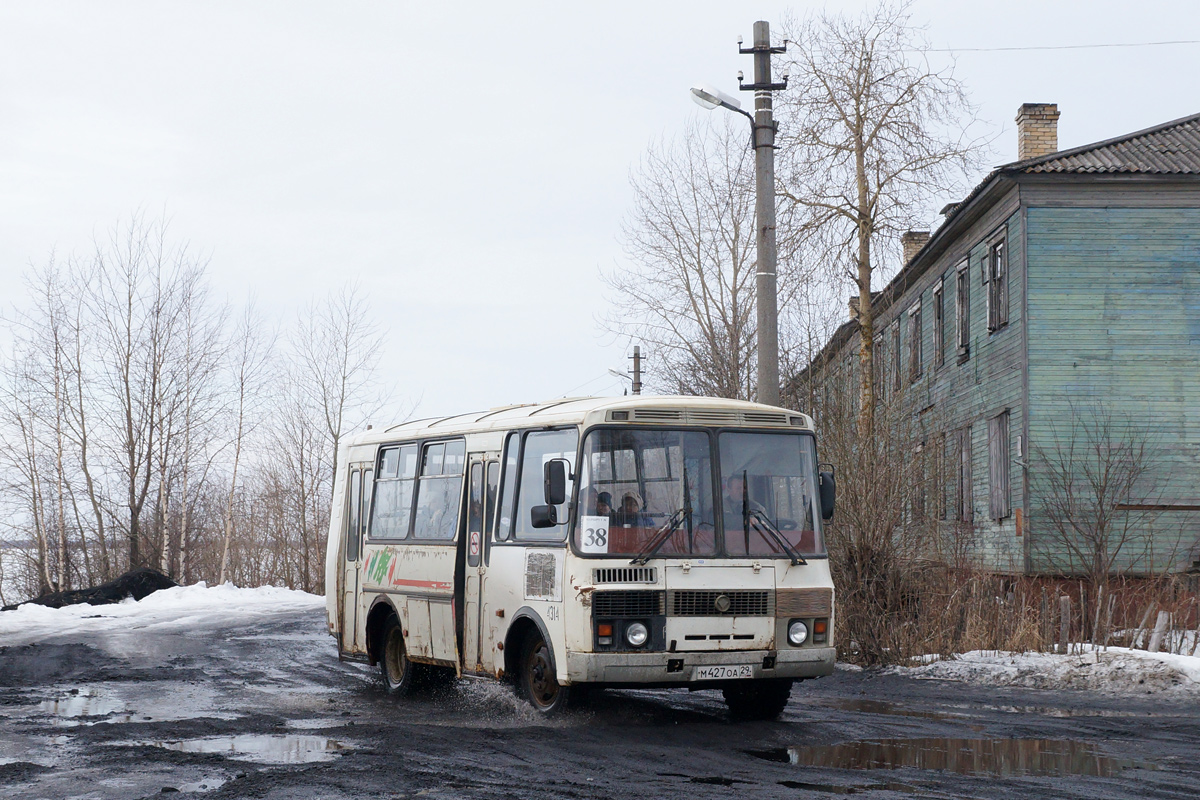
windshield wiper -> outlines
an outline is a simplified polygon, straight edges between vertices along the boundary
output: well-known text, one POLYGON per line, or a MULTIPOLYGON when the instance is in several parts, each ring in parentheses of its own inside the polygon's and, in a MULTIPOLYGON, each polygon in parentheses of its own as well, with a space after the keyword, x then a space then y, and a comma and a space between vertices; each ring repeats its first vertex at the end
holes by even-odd
POLYGON ((637 554, 630 562, 630 564, 645 565, 648 559, 654 555, 670 538, 673 533, 686 521, 691 526, 692 509, 690 503, 676 510, 662 527, 658 530, 645 549, 637 554))
POLYGON ((762 511, 756 509, 748 511, 748 515, 756 526, 763 532, 770 535, 775 541, 790 558, 792 565, 806 565, 807 561, 800 554, 787 540, 783 533, 778 529, 762 511))

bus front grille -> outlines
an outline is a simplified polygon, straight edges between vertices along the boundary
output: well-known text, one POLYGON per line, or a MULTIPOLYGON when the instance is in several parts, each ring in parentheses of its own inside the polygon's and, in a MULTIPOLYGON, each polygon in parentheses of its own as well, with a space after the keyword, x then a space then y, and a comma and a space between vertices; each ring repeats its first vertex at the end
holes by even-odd
POLYGON ((597 568, 593 570, 593 583, 597 584, 616 583, 643 583, 652 584, 657 583, 656 567, 613 567, 611 568, 597 568))
POLYGON ((773 616, 771 591, 765 590, 710 591, 706 590, 676 590, 671 592, 669 606, 671 616, 773 616))
POLYGON ((633 590, 597 591, 593 597, 593 613, 596 618, 642 617, 662 615, 664 604, 664 592, 653 590, 633 590))

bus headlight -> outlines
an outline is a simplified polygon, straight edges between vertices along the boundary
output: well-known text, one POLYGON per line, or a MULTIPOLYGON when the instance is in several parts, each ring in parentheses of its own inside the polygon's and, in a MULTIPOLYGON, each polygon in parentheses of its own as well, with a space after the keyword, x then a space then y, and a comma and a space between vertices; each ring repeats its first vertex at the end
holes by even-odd
POLYGON ((799 620, 792 621, 788 628, 788 640, 794 646, 800 646, 808 639, 808 627, 803 621, 799 620))
POLYGON ((648 628, 642 622, 632 622, 625 628, 625 637, 630 646, 636 647, 640 647, 645 644, 649 636, 648 628))

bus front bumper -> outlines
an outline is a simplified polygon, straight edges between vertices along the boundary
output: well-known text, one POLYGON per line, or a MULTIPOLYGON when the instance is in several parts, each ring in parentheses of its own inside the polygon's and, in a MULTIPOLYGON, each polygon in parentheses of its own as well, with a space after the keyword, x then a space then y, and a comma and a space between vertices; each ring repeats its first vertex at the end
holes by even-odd
POLYGON ((710 667, 725 667, 729 670, 716 670, 718 674, 756 679, 777 678, 810 678, 833 674, 836 655, 833 647, 781 650, 694 652, 604 653, 567 652, 567 680, 572 683, 687 685, 724 682, 710 667))

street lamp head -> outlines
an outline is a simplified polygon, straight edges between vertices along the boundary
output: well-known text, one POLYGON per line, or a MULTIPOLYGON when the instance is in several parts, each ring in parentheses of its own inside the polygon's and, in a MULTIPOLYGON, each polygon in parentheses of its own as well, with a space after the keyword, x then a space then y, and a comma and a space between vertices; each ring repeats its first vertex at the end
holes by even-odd
POLYGON ((739 100, 707 84, 701 84, 690 89, 694 101, 703 108, 710 110, 723 106, 732 110, 740 110, 741 105, 739 100))

